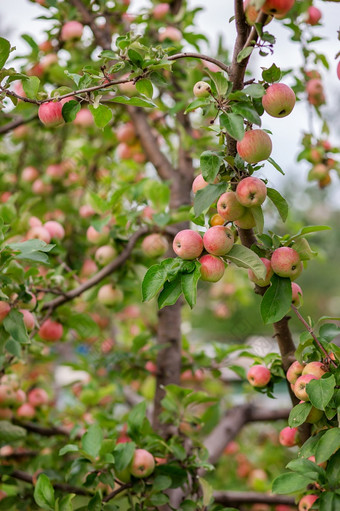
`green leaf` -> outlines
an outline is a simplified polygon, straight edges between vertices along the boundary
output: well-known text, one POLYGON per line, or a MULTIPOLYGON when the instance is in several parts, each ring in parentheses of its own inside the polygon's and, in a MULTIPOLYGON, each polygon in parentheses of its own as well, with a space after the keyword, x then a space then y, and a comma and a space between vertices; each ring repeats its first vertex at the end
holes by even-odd
POLYGON ((308 402, 304 402, 293 407, 289 415, 288 421, 288 425, 291 427, 297 427, 304 423, 312 407, 312 404, 308 402))
POLYGON ((124 443, 117 444, 113 452, 115 460, 115 468, 117 471, 121 471, 125 469, 129 465, 132 460, 136 446, 134 442, 128 442, 124 443))
POLYGON ((187 302, 192 309, 196 303, 197 293, 197 284, 201 274, 199 266, 196 266, 195 270, 190 273, 183 273, 181 279, 181 286, 184 297, 187 302))
POLYGON ((237 58, 237 63, 239 63, 241 62, 249 56, 252 52, 254 48, 253 46, 247 46, 247 47, 243 49, 238 53, 237 58))
POLYGON ((18 440, 22 440, 26 435, 27 433, 25 429, 21 427, 15 425, 10 422, 5 420, 1 420, 0 423, 0 442, 3 443, 9 443, 14 442, 18 440))
POLYGON ((97 108, 96 108, 92 105, 88 106, 94 118, 96 126, 100 128, 103 128, 111 121, 112 117, 112 110, 108 107, 105 105, 99 104, 97 108))
POLYGON ((23 319, 23 314, 16 309, 12 308, 8 314, 3 321, 3 325, 6 331, 12 336, 13 340, 18 342, 21 344, 26 344, 30 342, 23 319))
POLYGON ((252 84, 244 88, 242 92, 254 98, 260 98, 265 94, 265 90, 263 86, 259 84, 252 84))
POLYGON ((144 420, 146 416, 146 403, 147 402, 143 401, 142 402, 136 405, 129 414, 127 423, 128 421, 129 430, 132 432, 139 431, 142 427, 144 420))
POLYGON ((167 494, 158 493, 156 494, 151 495, 150 499, 149 499, 151 503, 159 509, 160 509, 160 506, 164 506, 165 505, 169 502, 169 498, 167 494))
POLYGON ((294 250, 299 253, 300 259, 301 261, 310 260, 312 257, 317 255, 317 253, 313 251, 312 250, 306 238, 298 238, 296 242, 295 240, 294 246, 294 250))
POLYGON ((15 259, 32 261, 36 262, 40 262, 45 264, 49 264, 48 255, 47 257, 46 253, 52 250, 55 246, 54 244, 47 244, 42 241, 37 239, 33 239, 20 243, 13 243, 8 245, 9 248, 15 252, 19 252, 20 253, 15 255, 15 259))
POLYGON ((158 306, 160 309, 166 306, 172 305, 176 303, 182 292, 181 279, 181 275, 178 275, 175 279, 170 282, 165 282, 164 287, 160 294, 158 298, 158 306))
POLYGON ((239 267, 250 269, 254 272, 255 276, 260 279, 264 279, 266 274, 266 269, 263 263, 257 254, 250 249, 242 245, 235 244, 230 251, 225 257, 239 267))
POLYGON ((101 429, 98 424, 94 424, 89 427, 87 432, 83 435, 82 440, 82 446, 83 450, 93 458, 97 458, 95 457, 98 456, 103 440, 103 433, 101 429))
POLYGON ((76 494, 69 494, 61 498, 60 502, 58 502, 58 511, 73 511, 73 506, 71 501, 74 499, 75 495, 76 494))
POLYGON ((257 207, 252 207, 251 210, 252 213, 256 224, 256 229, 258 234, 262 234, 263 233, 264 223, 264 218, 263 211, 261 206, 255 206, 257 207))
POLYGON ((272 83, 280 80, 282 75, 280 68, 278 68, 274 63, 270 68, 266 69, 263 70, 262 75, 263 80, 267 82, 272 83))
POLYGON ((37 505, 46 510, 54 511, 55 504, 54 489, 48 477, 44 474, 40 474, 37 480, 34 490, 34 498, 37 505))
POLYGON ((242 116, 250 122, 255 124, 259 126, 261 126, 261 119, 259 115, 256 110, 250 102, 242 102, 241 101, 232 105, 232 109, 233 113, 238 114, 242 116))
POLYGON ((98 324, 87 314, 73 312, 72 314, 67 316, 66 323, 67 326, 75 330, 79 333, 81 337, 85 338, 89 338, 94 337, 100 334, 100 330, 98 324))
POLYGON ((88 503, 88 510, 91 511, 101 511, 102 509, 102 500, 99 492, 97 491, 93 497, 92 497, 88 503))
POLYGON ((35 76, 31 76, 24 80, 22 80, 22 85, 25 93, 27 97, 31 99, 35 99, 37 97, 38 89, 39 91, 40 82, 39 78, 35 76))
POLYGON ((208 73, 215 85, 218 96, 224 96, 228 94, 228 93, 232 88, 232 83, 228 81, 222 72, 210 72, 212 71, 208 72, 208 73))
POLYGON ((136 88, 139 93, 144 95, 151 99, 152 99, 153 93, 153 86, 151 81, 147 79, 141 79, 136 82, 136 88))
POLYGON ((68 453, 71 452, 77 452, 79 451, 79 447, 77 445, 73 444, 67 444, 59 450, 59 456, 63 456, 63 455, 68 453))
POLYGON ((331 230, 331 227, 323 225, 317 225, 313 226, 308 226, 304 227, 295 235, 289 238, 289 243, 293 240, 295 240, 300 237, 316 232, 327 230, 331 230))
POLYGON ((199 482, 202 490, 203 496, 203 500, 202 498, 203 504, 203 506, 207 506, 210 504, 213 494, 213 488, 209 482, 202 478, 199 478, 199 482))
POLYGON ((130 105, 139 107, 152 108, 156 107, 155 103, 152 102, 148 100, 142 98, 132 97, 131 98, 124 96, 116 96, 109 101, 111 101, 117 103, 130 105))
POLYGON ((340 507, 340 496, 338 493, 326 491, 327 492, 321 493, 321 494, 316 502, 319 511, 339 511, 340 507))
POLYGON ((128 56, 132 63, 138 67, 143 68, 144 59, 143 58, 141 54, 133 49, 129 49, 128 52, 128 56))
POLYGON ((217 184, 210 184, 196 193, 194 200, 194 211, 197 218, 200 215, 208 208, 219 198, 221 194, 225 192, 227 188, 227 183, 219 183, 217 184))
POLYGON ((332 428, 327 431, 321 438, 317 444, 315 453, 316 463, 320 464, 321 463, 328 460, 340 447, 340 428, 332 428))
POLYGON ((318 481, 320 477, 323 478, 325 477, 325 472, 323 468, 318 466, 318 465, 310 460, 302 458, 298 458, 300 459, 295 459, 289 462, 286 467, 293 471, 301 474, 307 477, 311 477, 314 481, 318 481))
POLYGON ((72 100, 65 103, 62 108, 62 115, 66 123, 67 122, 71 122, 75 120, 77 113, 81 110, 81 106, 79 102, 74 100, 72 100))
MULTIPOLYGON (((323 325, 322 325, 319 330, 319 334, 322 338, 328 342, 332 341, 334 338, 340 334, 340 329, 338 326, 333 323, 327 323, 323 325)), ((295 246, 294 244, 294 248, 295 250, 295 246)))
POLYGON ((266 291, 261 302, 261 314, 264 324, 275 323, 283 318, 290 308, 292 300, 292 295, 291 280, 288 278, 283 278, 274 274, 271 280, 272 284, 266 291))
POLYGON ((327 478, 329 482, 331 489, 336 489, 340 487, 340 450, 339 450, 330 458, 327 464, 326 475, 327 473, 327 478))
POLYGON ((166 269, 159 264, 157 264, 150 267, 146 273, 143 280, 142 285, 142 298, 143 302, 151 300, 162 288, 167 277, 166 269))
POLYGON ((272 492, 278 494, 289 494, 299 492, 305 490, 306 486, 314 481, 310 478, 296 473, 285 473, 280 475, 273 481, 272 488, 272 492))
POLYGON ((10 44, 8 40, 1 37, 0 38, 0 69, 2 69, 7 60, 10 53, 10 44))
POLYGON ((171 487, 172 483, 172 479, 168 476, 162 475, 158 475, 154 480, 152 487, 152 491, 156 491, 158 492, 163 491, 171 487))
POLYGON ((244 121, 242 116, 234 113, 224 113, 220 115, 220 126, 226 129, 227 133, 233 138, 239 141, 243 139, 244 135, 244 121))
POLYGON ((283 175, 285 175, 284 171, 282 169, 278 164, 278 163, 273 160, 273 158, 269 157, 267 160, 267 161, 272 164, 271 165, 283 175))
POLYGON ((287 202, 277 190, 269 187, 267 187, 267 195, 268 197, 273 203, 277 209, 280 216, 283 222, 285 222, 287 218, 288 214, 288 204, 287 202))
POLYGON ((200 165, 202 172, 203 178, 209 183, 213 183, 218 174, 222 162, 222 158, 216 153, 212 151, 204 151, 200 157, 200 165))
POLYGON ((324 411, 332 397, 334 392, 334 388, 336 383, 335 379, 333 375, 329 377, 316 380, 311 380, 306 386, 306 391, 308 395, 313 406, 324 411))
POLYGON ((209 106, 211 103, 212 102, 208 99, 210 98, 200 98, 196 99, 187 106, 184 113, 186 114, 197 109, 198 108, 204 108, 205 106, 209 106))

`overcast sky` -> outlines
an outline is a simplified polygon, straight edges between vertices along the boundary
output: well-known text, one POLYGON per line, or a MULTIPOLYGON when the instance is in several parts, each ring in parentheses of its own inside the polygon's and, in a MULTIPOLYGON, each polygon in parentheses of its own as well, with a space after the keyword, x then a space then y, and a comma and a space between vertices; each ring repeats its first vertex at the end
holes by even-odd
MULTIPOLYGON (((295 172, 296 166, 296 156, 303 131, 308 129, 308 118, 306 104, 297 104, 291 115, 283 119, 274 119, 264 114, 263 119, 263 127, 272 130, 273 150, 272 157, 280 163, 287 172, 295 172)), ((27 0, 13 0, 0 3, 0 17, 1 23, 0 30, 5 32, 20 53, 24 53, 26 49, 26 43, 20 39, 20 34, 27 33, 36 38, 40 43, 44 38, 43 30, 49 27, 49 22, 45 20, 37 20, 38 17, 46 14, 46 10, 38 5, 27 0)), ((322 70, 327 97, 339 98, 339 89, 340 83, 337 79, 335 55, 340 49, 340 44, 336 37, 339 29, 340 9, 339 4, 331 2, 323 2, 315 0, 314 5, 320 8, 323 14, 323 26, 314 28, 315 34, 325 37, 324 41, 316 43, 315 48, 318 52, 323 52, 327 55, 331 65, 330 71, 322 70)), ((215 45, 218 35, 222 34, 227 44, 232 45, 235 33, 233 23, 229 24, 228 20, 233 14, 233 0, 210 0, 203 3, 196 0, 190 0, 190 5, 204 7, 204 11, 197 18, 199 28, 215 45)), ((280 67, 285 68, 301 65, 302 62, 298 44, 289 42, 289 31, 283 27, 281 22, 274 20, 268 28, 277 38, 278 42, 275 48, 275 54, 264 58, 252 56, 253 69, 261 67, 269 68, 273 61, 280 67)), ((280 185, 282 177, 267 163, 263 173, 275 185, 280 185)), ((147 5, 146 0, 134 0, 129 8, 131 12, 136 12, 141 5, 147 5)), ((298 164, 298 171, 299 179, 305 180, 308 169, 306 165, 298 164)), ((330 139, 335 144, 339 145, 340 139, 339 135, 330 139)))

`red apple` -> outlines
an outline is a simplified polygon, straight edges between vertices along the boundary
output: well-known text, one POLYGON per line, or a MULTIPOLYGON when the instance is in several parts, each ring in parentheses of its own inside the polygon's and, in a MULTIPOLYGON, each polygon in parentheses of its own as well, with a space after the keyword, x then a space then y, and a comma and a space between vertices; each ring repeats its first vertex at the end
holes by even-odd
MULTIPOLYGON (((323 462, 317 465, 319 466, 325 469, 326 469, 327 464, 326 460, 325 462, 323 462)), ((312 456, 308 457, 308 460, 312 461, 313 463, 317 463, 316 462, 315 456, 312 456)))
POLYGON ((94 209, 89 205, 85 204, 86 205, 82 205, 79 210, 79 213, 82 218, 87 218, 93 216, 95 213, 94 209))
POLYGON ((130 466, 130 474, 137 478, 145 478, 149 476, 154 470, 155 466, 155 462, 154 458, 151 453, 146 450, 142 449, 136 449, 130 466))
POLYGON ((266 186, 263 181, 256 177, 250 176, 243 179, 238 183, 236 190, 236 196, 241 205, 248 208, 254 206, 258 206, 262 204, 266 198, 267 194, 267 190, 266 186))
POLYGON ((123 143, 130 144, 134 142, 136 138, 136 133, 133 124, 130 122, 127 123, 122 125, 117 128, 116 133, 117 138, 118 142, 123 143))
POLYGON ((0 324, 2 323, 5 318, 9 313, 11 309, 11 307, 9 303, 2 301, 0 301, 0 324))
POLYGON ((202 238, 199 233, 190 229, 186 229, 177 233, 174 239, 173 244, 173 249, 176 254, 180 257, 185 260, 189 260, 197 258, 201 253, 203 249, 203 242, 202 238))
POLYGON ((48 394, 47 393, 44 389, 40 388, 35 388, 28 392, 28 401, 33 407, 37 407, 48 404, 49 400, 48 394))
POLYGON ((296 380, 302 375, 302 373, 304 366, 297 361, 294 361, 290 366, 287 371, 286 376, 287 380, 292 384, 295 384, 296 380))
POLYGON ((318 379, 313 375, 307 374, 303 374, 305 375, 300 376, 296 381, 293 388, 293 391, 297 398, 303 401, 309 401, 309 397, 306 390, 306 387, 309 382, 314 379, 318 379))
POLYGON ((293 7, 295 0, 266 0, 263 6, 262 7, 262 11, 268 14, 275 15, 281 15, 285 14, 293 7))
POLYGON ((271 374, 269 370, 269 369, 264 366, 260 365, 253 365, 249 370, 247 374, 247 378, 249 382, 252 386, 261 388, 266 386, 269 382, 271 378, 271 374))
POLYGON ((109 306, 113 306, 121 302, 123 298, 123 294, 121 290, 112 286, 112 284, 105 284, 100 288, 97 296, 98 300, 98 302, 104 305, 109 306))
POLYGON ((234 235, 232 231, 227 227, 221 225, 217 225, 208 229, 203 237, 204 248, 212 255, 221 256, 227 254, 231 249, 234 243, 234 235))
POLYGON ((65 231, 63 227, 59 222, 50 220, 52 221, 50 221, 46 222, 43 227, 48 231, 52 239, 57 239, 61 240, 63 239, 65 235, 65 231))
POLYGON ((257 278, 253 271, 249 269, 248 272, 249 279, 253 282, 260 287, 265 287, 269 285, 270 284, 270 280, 273 274, 273 270, 272 269, 270 260, 266 258, 261 258, 261 260, 265 266, 266 268, 266 274, 265 278, 261 279, 257 278))
POLYGON ((63 326, 58 322, 54 321, 50 318, 48 318, 41 326, 38 333, 41 339, 48 341, 59 341, 61 338, 63 334, 63 326))
POLYGON ((282 429, 279 435, 279 441, 281 445, 288 447, 292 447, 298 444, 299 440, 299 437, 298 428, 294 428, 286 427, 282 429))
POLYGON ((194 180, 192 186, 192 190, 194 194, 196 194, 198 190, 205 188, 209 183, 206 181, 204 179, 202 174, 199 174, 194 180))
POLYGON ((296 306, 297 308, 300 307, 301 304, 301 300, 303 296, 303 294, 302 290, 300 286, 294 282, 293 281, 291 285, 292 287, 292 304, 296 306))
POLYGON ((65 169, 62 164, 52 164, 48 166, 46 170, 46 175, 47 175, 53 179, 57 179, 56 180, 63 178, 65 174, 65 169))
POLYGON ((61 101, 50 101, 40 105, 38 111, 38 115, 40 120, 45 126, 50 127, 56 127, 64 124, 64 120, 62 115, 62 111, 63 105, 61 101))
POLYGON ((265 94, 262 98, 262 104, 266 112, 271 116, 280 118, 289 115, 295 106, 296 98, 294 91, 288 86, 284 84, 280 83, 274 83, 268 87, 265 94))
POLYGON ((299 504, 298 511, 309 511, 315 502, 318 498, 318 496, 316 495, 311 494, 304 496, 299 502, 299 504))
POLYGON ((24 168, 22 172, 21 177, 24 182, 28 182, 28 183, 32 182, 38 178, 39 174, 38 170, 34 167, 33 166, 29 166, 25 168, 24 168))
POLYGON ((217 203, 217 207, 218 213, 225 221, 234 221, 239 219, 246 214, 246 208, 240 204, 238 200, 235 192, 229 191, 221 195, 217 203))
POLYGON ((28 403, 24 403, 18 408, 16 412, 17 416, 18 417, 22 418, 31 419, 35 416, 36 412, 35 408, 30 404, 28 403))
POLYGON ((98 244, 104 242, 107 238, 109 234, 109 227, 106 225, 102 227, 101 231, 97 231, 93 226, 90 226, 87 231, 86 236, 88 241, 94 244, 98 244))
POLYGON ((32 313, 27 310, 23 309, 20 309, 20 311, 23 315, 23 320, 25 325, 28 332, 32 331, 35 325, 35 319, 32 313))
POLYGON ((215 256, 209 254, 202 256, 199 260, 201 267, 200 269, 201 273, 201 279, 205 281, 212 282, 216 282, 222 278, 224 274, 225 270, 225 263, 219 258, 215 256))
POLYGON ((27 240, 38 239, 45 242, 45 243, 49 244, 51 240, 51 237, 49 232, 45 227, 41 226, 37 226, 32 228, 27 232, 26 237, 27 240))
POLYGON ((249 163, 257 163, 261 161, 266 160, 269 158, 272 151, 272 143, 270 138, 268 134, 262 130, 258 129, 246 131, 244 136, 242 140, 237 142, 237 150, 241 158, 245 161, 249 163))
POLYGON ((328 371, 322 362, 314 361, 314 362, 307 363, 302 372, 302 375, 311 375, 315 376, 315 378, 319 379, 328 371))
POLYGON ((281 247, 274 250, 271 259, 271 263, 273 271, 278 275, 282 277, 290 278, 291 280, 295 280, 300 274, 302 270, 302 265, 299 254, 293 249, 289 247, 281 247))
POLYGON ((82 127, 89 127, 93 125, 94 120, 91 111, 86 108, 81 108, 78 113, 77 111, 76 117, 73 122, 73 124, 82 127))
POLYGON ((156 258, 164 255, 167 250, 169 245, 167 239, 163 236, 157 233, 148 235, 144 238, 141 247, 143 252, 147 257, 156 258))
POLYGON ((106 265, 115 258, 117 254, 115 249, 110 245, 103 245, 96 250, 95 255, 95 259, 98 263, 99 265, 104 266, 106 265))
POLYGON ((309 8, 308 6, 307 14, 308 16, 306 20, 306 23, 309 24, 313 26, 318 24, 322 16, 322 12, 317 8, 314 6, 310 6, 309 8))
POLYGON ((158 40, 161 42, 166 41, 164 40, 168 39, 174 42, 178 42, 182 40, 182 33, 176 27, 168 26, 168 27, 161 29, 159 33, 158 40))
POLYGON ((163 19, 168 13, 170 9, 170 5, 167 3, 160 3, 153 8, 152 13, 154 19, 159 20, 163 19))
POLYGON ((81 38, 83 31, 83 26, 80 22, 76 21, 67 21, 62 27, 60 36, 62 41, 68 41, 68 40, 81 38))

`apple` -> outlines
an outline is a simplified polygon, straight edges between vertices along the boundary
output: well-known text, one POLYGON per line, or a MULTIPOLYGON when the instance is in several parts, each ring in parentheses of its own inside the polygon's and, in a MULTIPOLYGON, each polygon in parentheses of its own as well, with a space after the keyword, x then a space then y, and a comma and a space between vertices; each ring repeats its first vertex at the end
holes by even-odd
POLYGON ((164 28, 159 31, 158 39, 160 42, 164 42, 167 38, 168 39, 174 42, 178 42, 182 40, 182 33, 177 28, 172 26, 167 26, 169 27, 164 28))
MULTIPOLYGON (((313 406, 310 411, 306 419, 306 422, 311 424, 315 424, 316 423, 321 419, 323 415, 323 411, 318 409, 313 406)), ((303 402, 302 400, 301 402, 303 402)))
POLYGON ((47 53, 53 50, 53 45, 51 41, 50 40, 46 40, 39 44, 39 50, 45 53, 47 53))
POLYGON ((314 6, 310 6, 309 8, 308 6, 307 14, 308 16, 305 22, 308 24, 313 26, 318 24, 322 16, 322 12, 317 8, 314 6))
POLYGON ((117 253, 114 247, 113 247, 109 245, 103 245, 96 250, 95 255, 95 259, 99 265, 104 266, 106 265, 116 257, 117 253))
POLYGON ((318 496, 316 495, 311 494, 304 496, 299 502, 298 511, 309 511, 315 502, 318 498, 318 496))
POLYGON ((127 160, 132 158, 133 154, 131 147, 126 143, 119 143, 116 149, 118 158, 123 160, 127 160))
POLYGON ((287 371, 286 376, 287 380, 292 384, 294 384, 301 375, 304 368, 304 365, 300 364, 298 361, 294 361, 290 366, 287 371))
POLYGON ((22 389, 18 389, 16 392, 16 404, 19 405, 24 403, 25 401, 26 403, 26 394, 22 389))
POLYGON ((305 374, 298 377, 296 381, 293 388, 293 391, 297 398, 303 401, 309 401, 309 398, 306 390, 306 386, 310 381, 314 379, 319 379, 314 376, 314 375, 309 374, 305 374))
POLYGON ((261 279, 256 277, 256 276, 253 271, 249 269, 248 272, 249 279, 253 282, 260 287, 265 287, 269 285, 270 284, 270 280, 273 274, 273 270, 272 269, 270 260, 266 258, 261 258, 261 260, 265 266, 266 268, 266 273, 265 278, 261 279))
POLYGON ((287 427, 283 428, 280 433, 279 436, 279 441, 281 445, 288 447, 292 447, 298 444, 299 440, 299 437, 298 428, 294 428, 296 427, 291 428, 287 426, 287 427))
POLYGON ((283 15, 285 14, 293 7, 295 0, 266 0, 263 5, 261 10, 267 14, 276 15, 283 15))
POLYGON ((58 58, 57 54, 53 53, 50 53, 41 58, 40 65, 43 71, 45 71, 53 65, 58 63, 58 58))
POLYGON ((84 205, 82 205, 79 210, 79 215, 83 218, 87 218, 93 216, 95 213, 95 211, 90 205, 86 204, 84 205))
POLYGON ((209 183, 206 181, 204 179, 202 174, 199 174, 194 180, 192 186, 192 190, 194 194, 196 194, 198 190, 205 188, 209 183))
POLYGON ((91 259, 85 259, 85 260, 83 263, 81 270, 81 276, 84 277, 88 277, 92 275, 97 272, 98 268, 95 262, 91 259))
POLYGON ((219 199, 217 203, 217 210, 219 215, 226 221, 234 221, 239 219, 244 216, 247 211, 245 207, 240 204, 238 200, 235 192, 231 191, 222 194, 219 199))
MULTIPOLYGON (((319 466, 325 469, 326 469, 327 465, 327 461, 323 462, 317 465, 319 466)), ((308 457, 308 460, 312 461, 313 463, 317 463, 316 462, 315 456, 312 456, 308 457)))
POLYGON ((323 94, 324 88, 323 90, 323 85, 321 79, 316 78, 312 78, 307 82, 306 86, 306 90, 309 95, 314 96, 318 96, 323 94))
MULTIPOLYGON (((256 9, 254 5, 252 4, 252 0, 244 0, 244 1, 243 5, 247 24, 251 26, 254 26, 256 22, 257 18, 261 11, 256 9)), ((267 16, 267 20, 265 21, 265 25, 267 25, 272 20, 272 16, 267 16)))
POLYGON ((329 169, 325 164, 321 163, 314 165, 308 174, 308 180, 321 180, 325 179, 328 175, 329 169))
POLYGON ((87 230, 86 236, 88 241, 94 244, 98 244, 104 242, 107 238, 109 234, 109 227, 106 225, 102 227, 101 231, 97 231, 93 226, 90 226, 87 230))
POLYGON ((257 163, 261 161, 266 160, 269 158, 272 151, 272 143, 270 138, 268 134, 264 131, 259 129, 252 130, 246 131, 244 136, 242 140, 237 142, 237 150, 241 158, 245 161, 249 163, 257 163))
POLYGON ((81 38, 81 37, 83 33, 83 26, 80 22, 76 21, 69 21, 65 23, 62 27, 60 36, 62 41, 68 41, 68 40, 81 38))
POLYGON ((139 478, 145 478, 149 476, 154 470, 155 466, 155 462, 154 458, 151 453, 146 450, 142 449, 136 449, 130 466, 130 472, 134 477, 139 478))
POLYGON ((24 168, 21 174, 21 177, 24 182, 26 182, 30 183, 37 179, 39 175, 39 174, 38 170, 35 167, 31 166, 27 166, 29 167, 24 168))
POLYGON ((200 98, 204 98, 209 96, 211 90, 210 85, 206 82, 202 81, 198 81, 194 86, 193 91, 195 97, 200 98))
POLYGON ((123 298, 123 294, 121 290, 116 288, 111 284, 105 284, 100 288, 97 296, 98 300, 98 302, 104 305, 109 306, 113 306, 121 302, 123 298))
POLYGON ((49 232, 45 227, 41 226, 37 226, 32 228, 27 232, 26 237, 27 240, 38 239, 45 242, 45 243, 49 244, 51 240, 51 237, 49 232))
POLYGON ((73 124, 81 127, 89 127, 93 125, 94 120, 91 111, 86 108, 81 108, 77 113, 75 118, 73 122, 73 124))
POLYGON ((264 366, 260 365, 253 365, 249 370, 247 374, 247 378, 250 384, 255 387, 261 388, 266 386, 269 382, 271 378, 271 374, 269 370, 269 369, 264 366))
POLYGON ((117 128, 116 133, 117 138, 118 142, 123 143, 130 144, 134 142, 136 138, 136 133, 133 125, 131 121, 127 123, 122 125, 117 128))
POLYGON ((215 214, 210 218, 209 222, 210 226, 221 226, 225 223, 225 219, 220 215, 219 214, 215 214))
POLYGON ((177 233, 174 239, 173 244, 173 249, 176 254, 180 257, 185 260, 190 260, 199 257, 203 249, 203 242, 202 238, 199 233, 193 230, 189 229, 185 229, 177 233))
POLYGON ((32 216, 31 218, 30 216, 29 223, 28 221, 30 227, 42 226, 42 223, 40 219, 34 216, 32 216))
POLYGON ((221 225, 217 225, 212 227, 207 230, 203 237, 203 241, 204 247, 206 251, 213 255, 220 256, 227 254, 231 249, 234 243, 234 236, 232 231, 227 227, 221 225))
POLYGON ((60 164, 52 164, 48 166, 46 170, 46 175, 47 175, 53 179, 57 179, 56 180, 63 178, 65 174, 65 168, 60 164))
MULTIPOLYGON (((121 92, 128 95, 132 95, 136 93, 136 87, 132 80, 131 81, 124 83, 119 84, 119 88, 121 92)), ((129 73, 122 76, 121 79, 129 79, 129 73)))
POLYGON ((148 235, 144 238, 141 247, 143 252, 147 257, 156 258, 162 256, 167 250, 169 245, 167 239, 163 236, 157 233, 148 235))
POLYGON ((16 413, 17 417, 29 419, 31 419, 35 416, 36 412, 35 408, 29 403, 24 403, 17 409, 16 413))
POLYGON ((294 282, 291 283, 292 289, 292 304, 296 306, 297 308, 300 307, 301 303, 301 300, 303 296, 303 294, 302 290, 300 286, 294 282))
POLYGON ((245 208, 245 214, 240 218, 234 222, 236 226, 242 229, 251 229, 255 227, 256 223, 250 208, 245 208))
POLYGON ((160 3, 153 8, 152 13, 154 19, 159 20, 163 19, 168 13, 170 9, 170 5, 167 3, 160 3))
POLYGON ((41 326, 38 332, 39 335, 41 339, 48 341, 59 341, 61 338, 63 334, 63 326, 58 322, 54 321, 50 318, 48 318, 41 326))
POLYGON ((294 281, 300 274, 302 270, 302 265, 299 254, 293 249, 289 247, 281 247, 274 250, 271 259, 271 263, 273 271, 279 276, 289 278, 294 281))
POLYGON ((23 320, 26 328, 28 332, 32 331, 35 325, 35 319, 32 313, 27 310, 23 309, 20 309, 19 312, 21 312, 23 315, 23 320))
POLYGON ((44 389, 40 388, 35 388, 28 392, 28 401, 33 407, 37 407, 48 404, 49 400, 48 394, 47 393, 44 389))
POLYGON ((30 292, 26 292, 26 296, 27 294, 31 298, 25 301, 20 301, 18 304, 18 306, 22 309, 30 310, 34 310, 36 306, 37 300, 35 295, 34 295, 30 292))
POLYGON ((52 221, 50 221, 46 222, 43 226, 49 233, 51 238, 53 239, 57 239, 61 240, 63 239, 65 235, 65 231, 63 227, 59 222, 50 220, 52 221))
POLYGON ((262 98, 262 104, 264 109, 270 116, 279 118, 284 117, 290 114, 295 106, 296 98, 294 91, 288 86, 284 84, 280 83, 274 83, 268 87, 265 94, 262 98))
POLYGON ((225 270, 225 263, 219 258, 212 255, 208 254, 203 256, 198 260, 201 264, 200 270, 201 274, 201 279, 205 281, 212 282, 216 282, 222 278, 224 274, 225 270))
POLYGON ((11 309, 11 307, 9 303, 2 301, 0 301, 0 324, 2 324, 2 323, 5 318, 9 313, 11 309))
POLYGON ((327 372, 326 368, 322 362, 314 361, 314 362, 307 363, 302 372, 302 375, 311 375, 315 376, 315 378, 319 379, 327 372))
POLYGON ((50 193, 51 189, 51 186, 45 183, 44 183, 42 179, 37 179, 33 182, 32 187, 32 192, 38 195, 42 195, 50 193))
POLYGON ((328 175, 324 177, 325 178, 319 180, 318 184, 321 189, 325 188, 327 186, 331 183, 331 177, 328 173, 328 175))
POLYGON ((63 105, 61 101, 51 101, 43 103, 39 106, 38 112, 38 116, 40 120, 45 126, 50 127, 56 127, 64 124, 64 119, 62 115, 62 111, 63 105))
POLYGON ((0 405, 3 406, 14 404, 16 400, 16 393, 13 388, 9 385, 1 384, 0 387, 0 405))
POLYGON ((262 204, 266 198, 267 194, 267 190, 266 186, 262 180, 256 177, 250 176, 243 179, 238 183, 236 190, 236 196, 241 205, 248 208, 254 206, 258 206, 262 204))

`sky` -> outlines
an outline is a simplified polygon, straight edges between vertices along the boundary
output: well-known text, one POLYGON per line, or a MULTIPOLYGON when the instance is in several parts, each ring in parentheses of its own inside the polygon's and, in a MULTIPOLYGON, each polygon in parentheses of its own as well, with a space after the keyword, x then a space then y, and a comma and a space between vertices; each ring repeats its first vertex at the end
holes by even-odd
MULTIPOLYGON (((299 151, 299 142, 304 131, 308 131, 308 111, 305 102, 297 103, 292 113, 288 117, 281 119, 275 119, 264 114, 262 127, 272 132, 273 149, 272 156, 284 169, 288 174, 294 172, 300 182, 305 182, 309 167, 305 164, 296 165, 296 156, 299 151)), ((43 30, 49 27, 49 22, 45 20, 37 20, 38 17, 46 14, 46 10, 35 3, 28 0, 11 0, 11 2, 0 2, 0 31, 5 37, 9 37, 12 45, 16 46, 19 53, 25 53, 27 44, 20 38, 20 34, 27 33, 36 38, 40 42, 44 40, 43 30)), ((340 8, 339 4, 315 0, 314 5, 322 10, 322 26, 313 28, 314 34, 323 36, 325 40, 318 42, 314 48, 319 52, 324 52, 328 57, 331 67, 328 72, 321 68, 326 93, 326 97, 336 98, 335 105, 339 105, 339 97, 340 83, 336 76, 336 65, 335 56, 340 50, 340 43, 337 38, 337 30, 339 30, 340 8)), ((197 17, 198 27, 212 42, 216 46, 218 36, 222 34, 225 44, 231 46, 235 37, 234 23, 229 23, 229 19, 233 14, 233 0, 210 0, 204 3, 196 0, 189 0, 190 6, 205 8, 197 17)), ((267 29, 277 37, 278 43, 275 47, 275 54, 264 58, 253 55, 251 61, 251 67, 255 70, 261 67, 269 68, 274 61, 279 67, 284 68, 301 65, 302 61, 298 43, 290 42, 289 37, 290 33, 281 22, 274 20, 267 29)), ((284 178, 267 163, 262 174, 269 179, 271 185, 281 187, 284 178)), ((133 0, 128 11, 135 12, 142 6, 148 5, 147 0, 133 0)), ((340 145, 340 136, 329 139, 335 145, 340 145)), ((288 78, 285 83, 291 84, 288 78)))

